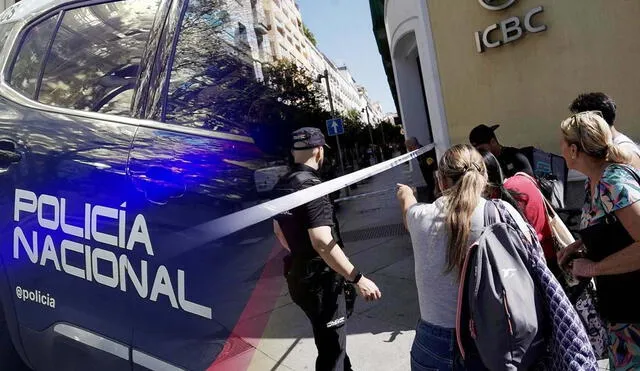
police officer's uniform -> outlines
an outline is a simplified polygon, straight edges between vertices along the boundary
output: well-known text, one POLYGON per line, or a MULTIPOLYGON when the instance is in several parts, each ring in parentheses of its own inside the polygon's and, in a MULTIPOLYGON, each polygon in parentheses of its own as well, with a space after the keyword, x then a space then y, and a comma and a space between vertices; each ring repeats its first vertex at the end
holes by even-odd
POLYGON ((426 184, 425 188, 419 187, 418 190, 418 201, 420 202, 433 203, 436 198, 436 186, 435 173, 438 169, 437 160, 435 149, 432 149, 417 157, 420 169, 426 184))
MULTIPOLYGON (((346 353, 346 338, 345 325, 347 317, 347 306, 345 300, 345 279, 328 266, 313 248, 308 232, 309 229, 324 226, 334 227, 333 207, 328 196, 324 196, 275 217, 292 252, 285 260, 285 274, 292 300, 303 310, 311 322, 318 353, 315 370, 351 370, 350 360, 346 353)), ((282 177, 274 189, 277 195, 284 195, 322 183, 318 171, 303 164, 294 164, 290 172, 282 177)), ((324 135, 317 128, 304 128, 293 132, 293 140, 297 150, 301 144, 307 149, 325 145, 324 135)))

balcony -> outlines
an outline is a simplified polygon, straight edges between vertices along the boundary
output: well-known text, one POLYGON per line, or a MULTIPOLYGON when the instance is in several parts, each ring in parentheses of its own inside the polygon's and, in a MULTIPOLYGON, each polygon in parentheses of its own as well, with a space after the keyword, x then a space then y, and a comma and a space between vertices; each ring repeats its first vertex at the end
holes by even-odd
POLYGON ((254 29, 257 35, 264 35, 268 34, 271 29, 271 25, 267 23, 264 19, 262 21, 254 23, 254 29))
POLYGON ((254 25, 254 29, 257 35, 264 35, 269 33, 271 26, 265 13, 261 12, 257 7, 253 7, 252 11, 253 15, 254 25))

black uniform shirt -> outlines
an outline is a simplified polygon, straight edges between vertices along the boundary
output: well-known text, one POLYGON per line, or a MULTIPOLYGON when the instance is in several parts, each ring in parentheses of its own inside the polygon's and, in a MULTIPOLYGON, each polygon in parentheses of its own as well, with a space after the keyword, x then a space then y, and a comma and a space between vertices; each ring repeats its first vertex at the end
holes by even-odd
POLYGON ((434 177, 434 173, 437 169, 437 161, 435 148, 417 157, 421 172, 425 181, 427 185, 432 186, 435 184, 434 177))
MULTIPOLYGON (((324 226, 334 227, 332 205, 328 196, 323 196, 308 203, 278 215, 275 218, 278 222, 291 251, 293 257, 313 258, 319 255, 313 248, 308 232, 308 229, 324 226)), ((301 164, 295 164, 292 168, 291 172, 281 178, 275 187, 276 195, 281 196, 314 186, 321 183, 318 172, 311 167, 301 164)))
POLYGON ((514 175, 518 172, 522 172, 526 173, 531 176, 534 176, 534 174, 530 163, 526 156, 519 150, 517 148, 509 147, 502 147, 502 150, 500 154, 497 158, 504 174, 505 178, 509 178, 514 175))

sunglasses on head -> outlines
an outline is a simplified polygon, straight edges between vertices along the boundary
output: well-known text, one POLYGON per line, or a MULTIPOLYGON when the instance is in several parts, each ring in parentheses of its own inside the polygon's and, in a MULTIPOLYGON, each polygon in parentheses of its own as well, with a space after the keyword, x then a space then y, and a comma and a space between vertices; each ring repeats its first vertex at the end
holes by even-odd
POLYGON ((583 116, 594 115, 604 118, 602 112, 598 110, 593 110, 591 111, 585 111, 577 113, 571 116, 575 123, 577 123, 577 119, 579 116, 583 116))
POLYGON ((578 121, 578 117, 585 116, 594 115, 599 116, 599 117, 604 119, 602 112, 598 110, 594 110, 590 111, 585 111, 577 113, 571 116, 573 126, 574 124, 578 132, 579 143, 578 141, 577 145, 578 143, 582 149, 585 148, 584 145, 582 137, 582 130, 581 126, 578 121))

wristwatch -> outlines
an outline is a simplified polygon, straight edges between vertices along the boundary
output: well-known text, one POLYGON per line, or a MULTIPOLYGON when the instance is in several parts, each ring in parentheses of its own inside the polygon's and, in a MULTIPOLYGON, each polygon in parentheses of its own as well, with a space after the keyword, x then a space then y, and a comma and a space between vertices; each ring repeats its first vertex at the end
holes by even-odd
POLYGON ((357 284, 359 281, 363 276, 361 272, 359 271, 357 271, 357 272, 353 280, 354 281, 346 281, 352 284, 357 284))

